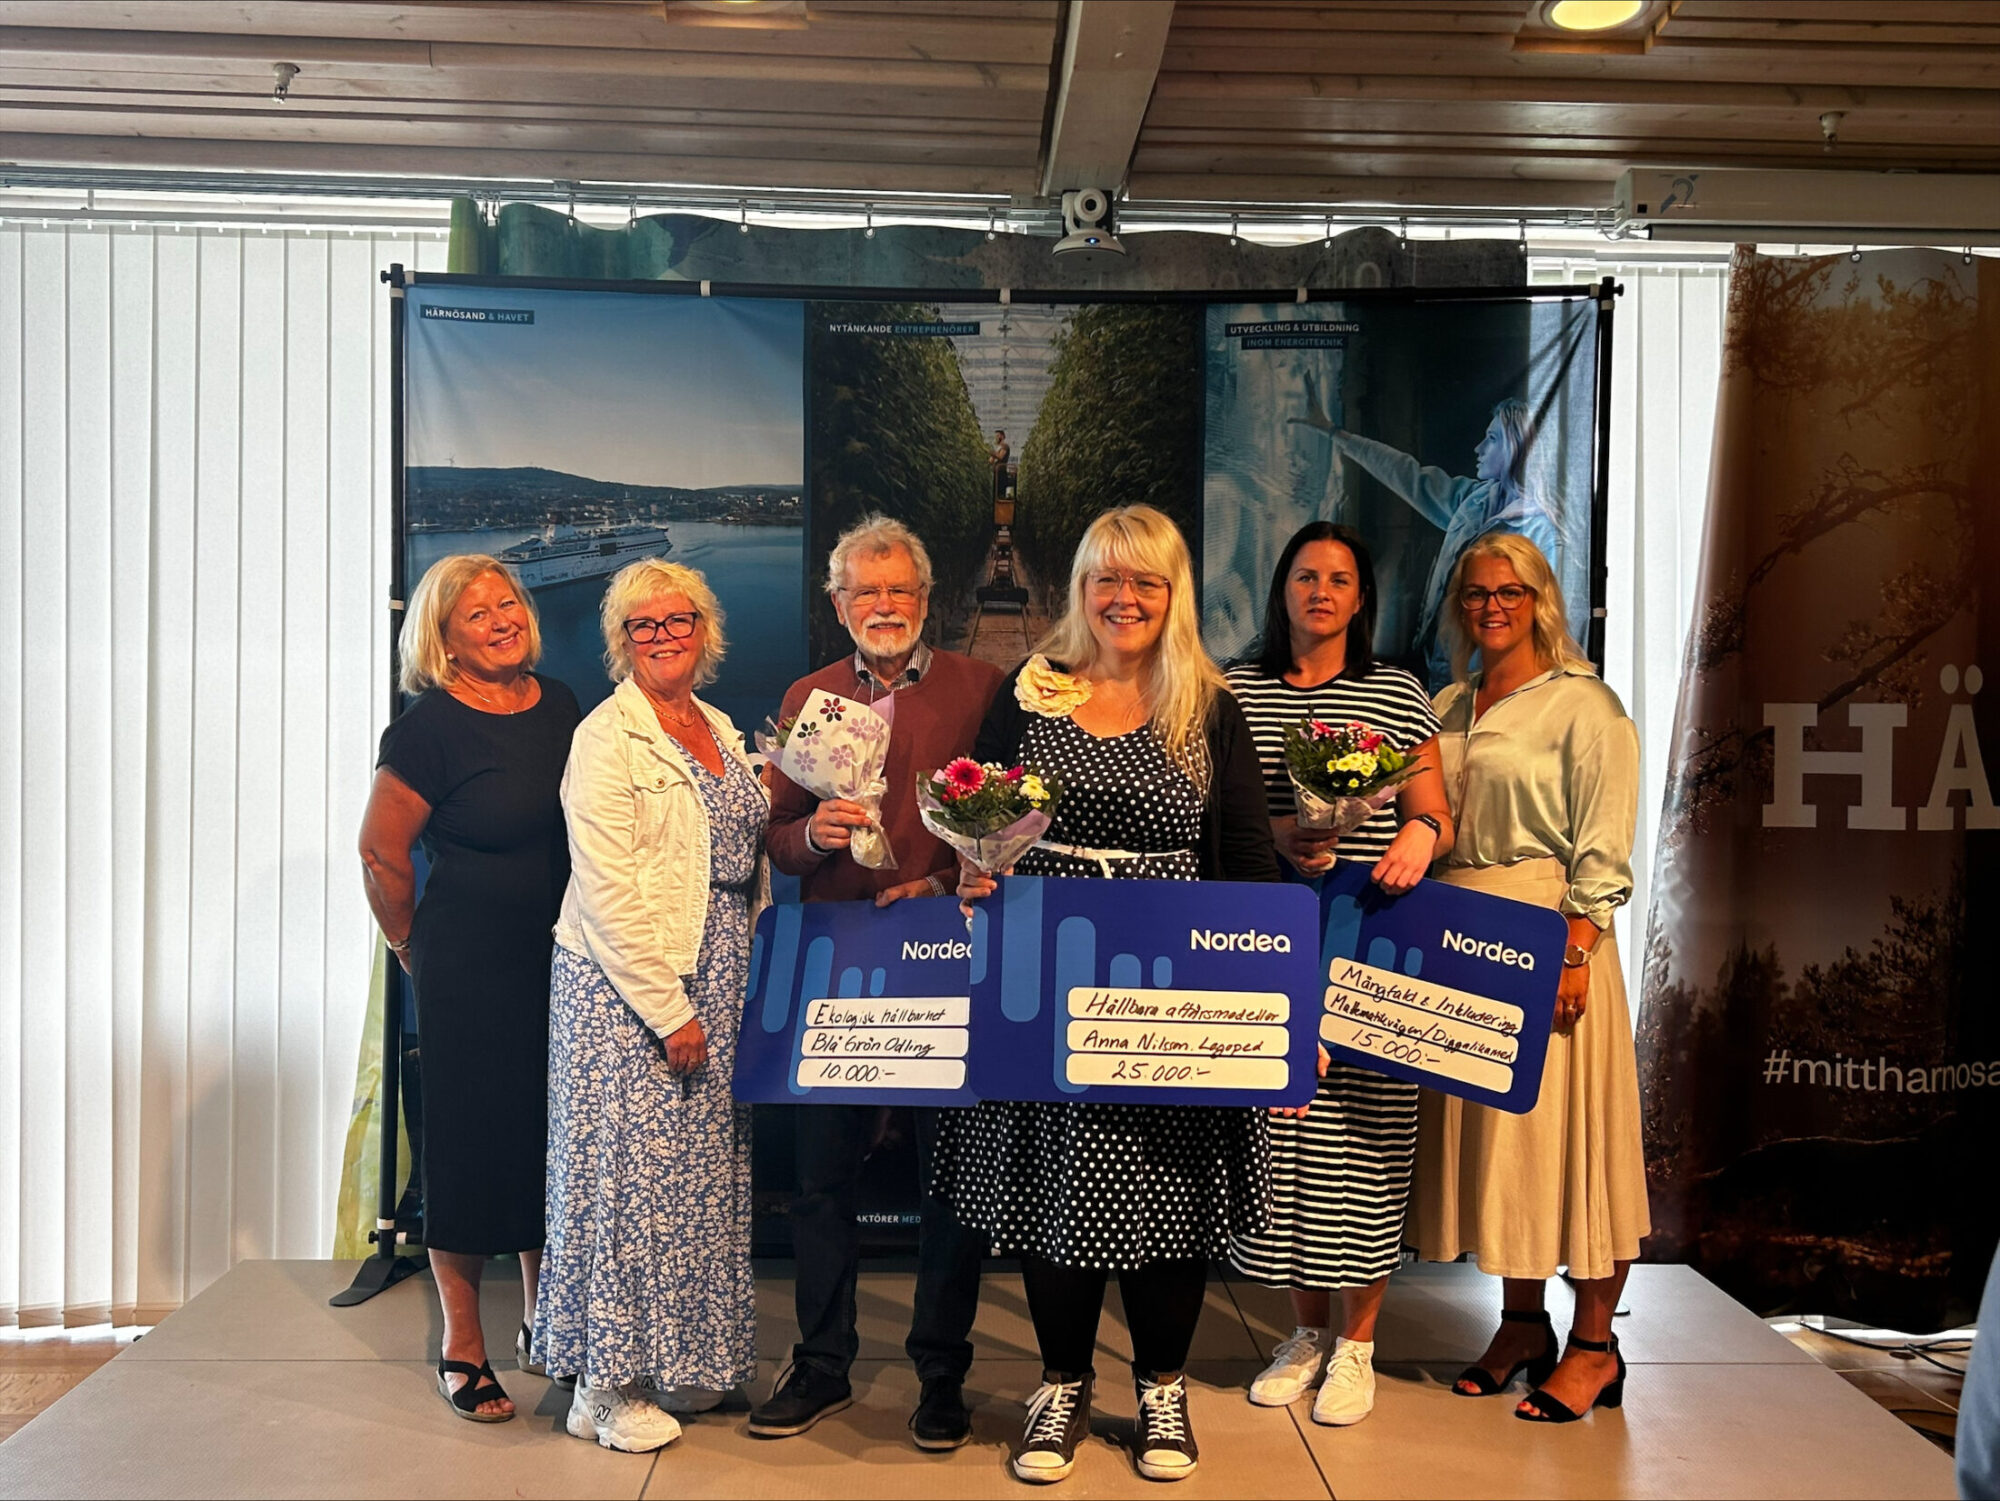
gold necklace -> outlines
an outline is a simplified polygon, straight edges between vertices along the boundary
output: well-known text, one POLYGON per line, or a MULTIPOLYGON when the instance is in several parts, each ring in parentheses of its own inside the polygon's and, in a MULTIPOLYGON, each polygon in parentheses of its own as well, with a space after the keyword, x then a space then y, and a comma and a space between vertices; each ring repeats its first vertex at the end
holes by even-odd
MULTIPOLYGON (((518 703, 510 707, 504 701, 492 698, 474 685, 469 676, 461 672, 456 681, 456 685, 463 688, 488 706, 502 713, 510 715, 517 714, 526 706, 525 702, 518 703)), ((525 701, 526 693, 525 688, 519 696, 525 701)))
POLYGON ((653 703, 657 713, 684 729, 693 729, 702 718, 699 709, 690 704, 690 713, 685 719, 672 711, 669 701, 656 698, 648 694, 649 701, 653 703))

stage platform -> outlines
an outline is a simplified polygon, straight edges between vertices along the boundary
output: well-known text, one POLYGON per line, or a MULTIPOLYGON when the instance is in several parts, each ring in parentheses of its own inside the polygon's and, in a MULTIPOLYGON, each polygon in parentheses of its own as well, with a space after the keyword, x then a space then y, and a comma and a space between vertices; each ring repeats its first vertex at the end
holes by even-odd
MULTIPOLYGON (((494 1367, 523 1412, 507 1425, 476 1425, 453 1418, 432 1387, 439 1325, 428 1277, 414 1278, 357 1309, 333 1310, 326 1299, 351 1281, 353 1262, 244 1262, 0 1446, 0 1496, 99 1497, 1024 1497, 1006 1463, 1039 1368, 1018 1274, 995 1272, 984 1289, 969 1393, 975 1408, 975 1441, 952 1455, 919 1454, 905 1433, 917 1381, 901 1353, 914 1277, 894 1270, 863 1274, 856 1405, 798 1438, 760 1442, 745 1433, 746 1396, 687 1423, 683 1439, 656 1455, 612 1454, 562 1431, 569 1395, 514 1370, 512 1351, 521 1293, 510 1264, 496 1264, 483 1301, 494 1367)), ((1379 1401, 1371 1419, 1347 1430, 1314 1426, 1305 1399, 1288 1411, 1252 1408, 1242 1395, 1273 1342, 1291 1329, 1282 1292, 1215 1278, 1190 1364, 1200 1472, 1171 1490, 1137 1477, 1126 1449, 1134 1403, 1115 1289, 1103 1328, 1094 1434, 1069 1480, 1049 1493, 1078 1497, 1692 1497, 1952 1497, 1952 1464, 1944 1454, 1685 1267, 1635 1267, 1618 1327, 1631 1369, 1624 1408, 1560 1428, 1515 1421, 1511 1399, 1461 1400, 1448 1383, 1491 1333, 1499 1285, 1468 1266, 1421 1266, 1393 1278, 1378 1336, 1379 1401)), ((789 1264, 760 1266, 759 1395, 783 1364, 792 1334, 789 1264)), ((1554 1284, 1550 1301, 1558 1328, 1567 1325, 1568 1294, 1554 1284)))

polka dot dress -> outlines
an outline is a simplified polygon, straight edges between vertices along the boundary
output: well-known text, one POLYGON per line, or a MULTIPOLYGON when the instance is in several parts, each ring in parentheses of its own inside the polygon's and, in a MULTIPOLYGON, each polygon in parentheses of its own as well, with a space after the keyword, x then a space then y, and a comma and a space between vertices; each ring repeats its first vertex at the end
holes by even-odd
MULTIPOLYGON (((1070 1266, 1124 1268, 1166 1259, 1223 1256, 1231 1237, 1264 1228, 1269 1190, 1269 1155, 1264 1112, 1249 1109, 989 1101, 969 1110, 941 1112, 934 1186, 963 1222, 988 1234, 999 1254, 1031 1253, 1070 1266)), ((1147 729, 1100 740, 1064 717, 1031 719, 1021 750, 1022 760, 1059 778, 1063 794, 1046 842, 1137 856, 1109 860, 1112 879, 1193 879, 1204 800, 1147 729)), ((1018 863, 1020 874, 1103 878, 1101 861, 1037 848, 1018 863)))

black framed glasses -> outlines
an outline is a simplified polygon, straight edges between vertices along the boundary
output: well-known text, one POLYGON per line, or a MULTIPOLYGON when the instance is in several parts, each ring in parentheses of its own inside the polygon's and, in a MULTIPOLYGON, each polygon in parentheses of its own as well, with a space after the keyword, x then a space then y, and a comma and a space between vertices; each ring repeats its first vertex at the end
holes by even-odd
POLYGON ((692 635, 702 617, 699 611, 668 615, 662 619, 632 618, 622 622, 623 629, 629 640, 636 644, 650 644, 664 635, 671 639, 686 639, 692 635))
POLYGON ((1511 611, 1520 607, 1534 592, 1531 588, 1518 584, 1508 584, 1492 590, 1470 585, 1461 589, 1458 601, 1466 611, 1477 611, 1484 608, 1489 599, 1496 600, 1504 610, 1511 611))

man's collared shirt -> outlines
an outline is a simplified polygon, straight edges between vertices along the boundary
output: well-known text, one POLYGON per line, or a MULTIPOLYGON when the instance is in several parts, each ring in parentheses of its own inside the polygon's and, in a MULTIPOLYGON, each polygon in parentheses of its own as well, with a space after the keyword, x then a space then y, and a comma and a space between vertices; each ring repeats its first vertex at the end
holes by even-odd
POLYGON ((853 661, 857 684, 868 689, 871 699, 882 692, 892 692, 915 684, 928 672, 933 654, 928 645, 920 639, 903 671, 893 682, 883 682, 870 667, 864 654, 857 649, 853 661))

